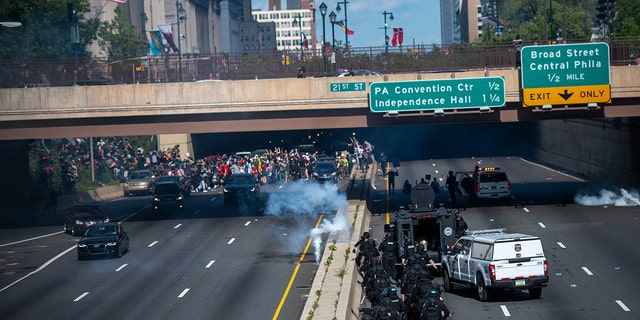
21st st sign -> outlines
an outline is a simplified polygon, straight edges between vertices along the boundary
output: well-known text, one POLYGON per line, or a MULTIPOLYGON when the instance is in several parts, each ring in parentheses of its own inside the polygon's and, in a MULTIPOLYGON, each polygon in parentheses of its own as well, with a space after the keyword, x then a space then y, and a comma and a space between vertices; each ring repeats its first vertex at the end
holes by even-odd
POLYGON ((609 57, 609 47, 607 43, 601 42, 599 43, 590 43, 563 45, 529 46, 522 48, 522 78, 523 102, 525 106, 560 105, 599 103, 607 103, 611 101, 609 57))

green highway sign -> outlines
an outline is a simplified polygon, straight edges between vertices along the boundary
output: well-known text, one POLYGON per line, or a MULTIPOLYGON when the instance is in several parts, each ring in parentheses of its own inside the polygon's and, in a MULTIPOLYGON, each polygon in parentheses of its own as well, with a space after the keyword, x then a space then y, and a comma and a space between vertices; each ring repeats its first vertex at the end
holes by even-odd
POLYGON ((578 104, 594 102, 610 102, 610 68, 609 47, 606 42, 589 43, 558 45, 526 46, 521 49, 521 69, 523 96, 523 102, 525 106, 536 106, 548 104, 578 104))
POLYGON ((336 83, 330 83, 330 92, 344 92, 361 91, 365 91, 366 89, 366 83, 364 82, 338 82, 336 83))
POLYGON ((484 78, 470 78, 426 80, 391 82, 375 82, 370 84, 370 95, 369 104, 371 112, 410 111, 490 107, 505 107, 505 82, 503 77, 486 77, 484 78))

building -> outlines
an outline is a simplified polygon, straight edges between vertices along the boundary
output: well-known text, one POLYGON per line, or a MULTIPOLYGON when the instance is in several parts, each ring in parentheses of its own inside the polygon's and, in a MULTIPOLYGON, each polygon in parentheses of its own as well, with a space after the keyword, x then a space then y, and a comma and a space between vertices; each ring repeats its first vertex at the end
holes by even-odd
POLYGON ((482 33, 483 21, 482 17, 483 7, 480 0, 440 0, 441 28, 441 35, 443 44, 459 43, 463 42, 467 43, 476 41, 482 33))
POLYGON ((315 40, 313 36, 315 34, 314 30, 315 24, 312 10, 308 9, 299 9, 295 10, 263 11, 253 11, 253 20, 261 23, 266 22, 272 22, 275 24, 276 36, 276 46, 278 51, 285 51, 308 50, 312 53, 315 40), (305 38, 307 44, 305 48, 305 38))

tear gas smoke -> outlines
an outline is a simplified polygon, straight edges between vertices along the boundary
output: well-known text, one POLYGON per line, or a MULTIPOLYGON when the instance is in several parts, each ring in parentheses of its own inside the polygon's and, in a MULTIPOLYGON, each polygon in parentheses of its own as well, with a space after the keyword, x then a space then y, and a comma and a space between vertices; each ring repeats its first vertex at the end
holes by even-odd
MULTIPOLYGON (((336 214, 332 219, 324 219, 320 225, 309 232, 306 232, 307 236, 310 234, 315 251, 316 263, 319 263, 321 257, 322 239, 322 235, 329 233, 333 233, 335 237, 343 237, 348 239, 350 235, 350 226, 346 217, 346 209, 348 205, 346 195, 339 193, 336 185, 330 184, 320 184, 313 182, 297 181, 290 184, 276 192, 272 192, 269 197, 265 206, 265 214, 272 216, 309 216, 319 214, 336 214)), ((289 233, 290 235, 294 234, 295 230, 289 233)))
POLYGON ((613 206, 640 206, 640 195, 637 190, 628 190, 620 188, 618 192, 604 189, 601 189, 597 195, 583 193, 579 193, 574 196, 574 201, 579 204, 586 206, 615 205, 613 206))

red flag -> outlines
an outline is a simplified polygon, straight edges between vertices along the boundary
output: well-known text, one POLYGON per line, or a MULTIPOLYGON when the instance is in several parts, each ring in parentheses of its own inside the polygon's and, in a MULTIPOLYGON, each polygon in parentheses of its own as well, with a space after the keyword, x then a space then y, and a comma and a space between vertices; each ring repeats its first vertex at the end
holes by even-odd
POLYGON ((127 2, 127 0, 108 0, 106 1, 114 2, 120 4, 126 4, 127 2))
POLYGON ((391 29, 393 29, 393 35, 391 41, 392 46, 396 46, 397 42, 398 30, 399 29, 395 27, 391 29))
POLYGON ((398 44, 401 46, 403 42, 403 28, 401 27, 396 28, 398 29, 398 33, 397 40, 398 44))

